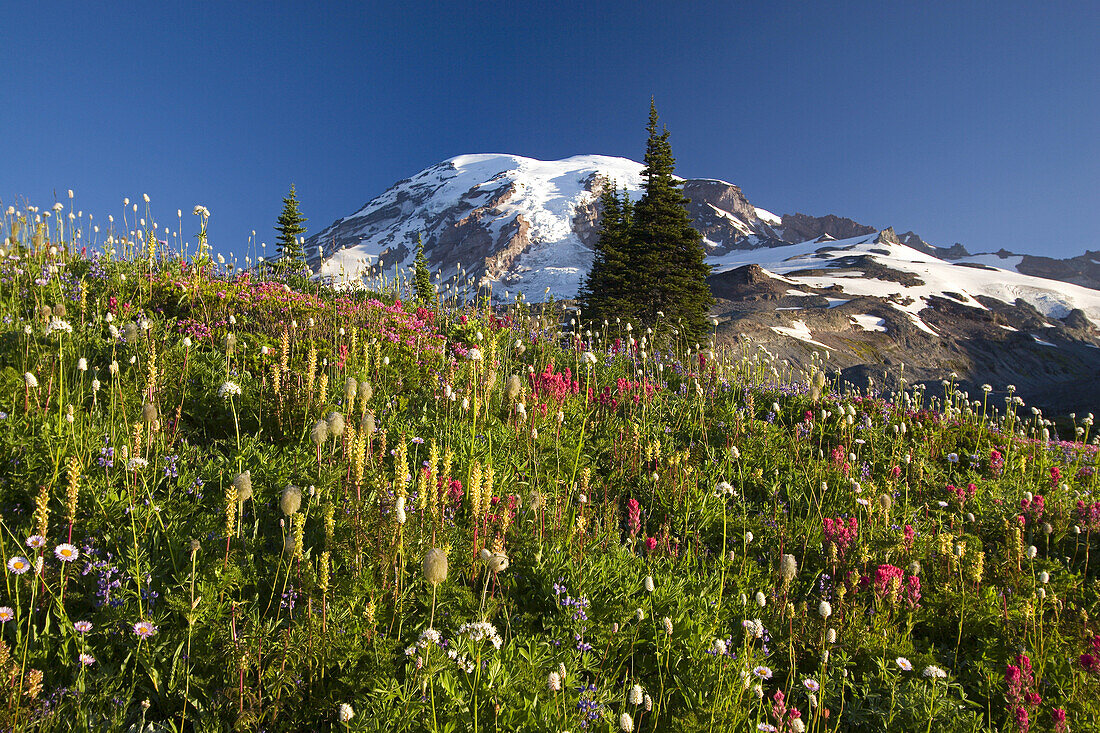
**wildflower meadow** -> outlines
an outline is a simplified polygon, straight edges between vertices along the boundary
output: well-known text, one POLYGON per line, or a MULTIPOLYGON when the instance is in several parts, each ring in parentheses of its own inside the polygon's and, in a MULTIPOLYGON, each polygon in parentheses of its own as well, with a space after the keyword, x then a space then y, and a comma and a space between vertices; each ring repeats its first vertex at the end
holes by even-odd
POLYGON ((1100 589, 1090 533, 1100 525, 1092 415, 1049 420, 1002 385, 967 395, 953 380, 880 392, 845 385, 823 350, 795 366, 714 327, 708 343, 684 343, 675 322, 578 324, 575 312, 507 294, 490 301, 462 280, 439 287, 437 303, 417 303, 403 272, 382 268, 362 291, 336 291, 303 276, 273 277, 253 241, 244 262, 214 255, 205 233, 211 212, 200 206, 158 222, 148 201, 127 202, 122 216, 101 221, 76 213, 71 196, 49 209, 7 208, 0 233, 0 414, 0 725, 4 730, 305 731, 1086 731, 1100 729, 1100 589))

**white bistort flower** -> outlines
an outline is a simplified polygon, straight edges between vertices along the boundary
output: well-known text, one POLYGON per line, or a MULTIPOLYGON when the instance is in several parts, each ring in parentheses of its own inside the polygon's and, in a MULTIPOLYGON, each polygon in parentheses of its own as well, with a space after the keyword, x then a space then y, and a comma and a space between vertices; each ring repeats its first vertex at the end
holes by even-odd
POLYGON ((218 395, 223 399, 227 399, 231 397, 241 395, 242 391, 241 387, 233 381, 225 381, 218 390, 218 395))

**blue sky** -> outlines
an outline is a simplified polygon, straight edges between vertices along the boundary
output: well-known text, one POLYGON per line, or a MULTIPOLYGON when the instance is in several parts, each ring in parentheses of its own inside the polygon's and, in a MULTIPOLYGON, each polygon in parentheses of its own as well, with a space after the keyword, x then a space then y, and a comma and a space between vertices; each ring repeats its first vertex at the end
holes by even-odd
POLYGON ((1100 248, 1092 216, 1100 206, 1100 2, 906 2, 522 2, 201 3, 7 3, 0 54, 3 94, 0 196, 5 204, 29 202, 45 207, 74 188, 77 208, 103 218, 121 213, 123 197, 151 196, 155 218, 165 221, 201 202, 211 210, 210 236, 217 251, 243 253, 251 229, 268 242, 289 183, 295 182, 310 232, 352 212, 393 183, 445 158, 464 153, 506 152, 551 160, 586 153, 641 158, 649 95, 655 96, 683 176, 720 178, 739 184, 753 203, 777 213, 843 214, 866 224, 916 231, 935 244, 963 243, 973 252, 1000 248, 1063 256, 1100 248))

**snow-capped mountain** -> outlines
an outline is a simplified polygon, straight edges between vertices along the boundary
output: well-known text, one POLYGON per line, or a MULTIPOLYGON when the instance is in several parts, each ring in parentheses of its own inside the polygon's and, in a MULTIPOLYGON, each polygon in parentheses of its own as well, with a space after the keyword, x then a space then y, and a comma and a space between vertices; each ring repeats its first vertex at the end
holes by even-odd
MULTIPOLYGON (((385 269, 412 265, 416 235, 421 234, 430 264, 447 280, 461 270, 476 283, 488 278, 499 293, 522 291, 532 300, 540 300, 547 289, 556 299, 574 297, 592 261, 592 247, 597 235, 599 195, 607 184, 626 189, 635 200, 641 195, 643 165, 626 159, 601 156, 577 156, 559 161, 542 161, 511 155, 464 155, 442 162, 396 184, 355 213, 336 222, 307 240, 313 268, 338 282, 356 281, 381 260, 385 269)), ((683 191, 691 199, 690 212, 714 256, 736 249, 783 243, 782 218, 750 204, 737 186, 718 180, 687 180, 683 191)))
MULTIPOLYGON (((938 248, 911 231, 900 235, 835 215, 775 214, 751 204, 737 185, 714 179, 688 179, 683 186, 694 225, 702 232, 713 271, 709 286, 718 298, 719 341, 745 337, 795 363, 805 363, 813 351, 828 350, 832 365, 857 381, 904 363, 907 380, 936 380, 953 371, 974 383, 1017 384, 1021 394, 1058 409, 1100 408, 1100 377, 1095 356, 1100 345, 1100 254, 1093 252, 1064 260, 1008 253, 971 254, 960 244, 938 248)), ((384 271, 389 277, 412 266, 417 234, 442 288, 455 281, 491 287, 495 298, 522 291, 530 302, 573 298, 588 272, 598 231, 598 200, 605 186, 625 188, 635 200, 641 196, 643 164, 607 156, 580 156, 548 162, 501 153, 457 156, 399 182, 355 212, 309 238, 310 267, 337 284, 353 285, 384 271)))

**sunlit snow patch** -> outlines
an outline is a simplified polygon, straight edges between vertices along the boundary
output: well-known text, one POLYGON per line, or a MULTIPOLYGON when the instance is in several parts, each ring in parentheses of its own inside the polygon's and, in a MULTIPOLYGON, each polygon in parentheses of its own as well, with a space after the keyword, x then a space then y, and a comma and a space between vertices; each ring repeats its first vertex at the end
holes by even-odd
POLYGON ((887 330, 885 319, 871 315, 865 314, 851 316, 852 321, 863 330, 870 331, 886 332, 887 330))

